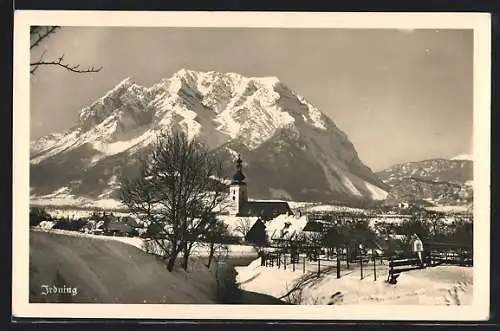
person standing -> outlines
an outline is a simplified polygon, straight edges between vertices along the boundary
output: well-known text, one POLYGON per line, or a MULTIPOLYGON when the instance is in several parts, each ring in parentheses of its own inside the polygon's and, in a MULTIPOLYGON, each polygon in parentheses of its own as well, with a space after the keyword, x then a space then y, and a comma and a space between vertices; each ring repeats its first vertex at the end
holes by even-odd
POLYGON ((415 234, 413 238, 413 252, 417 254, 420 261, 420 265, 422 266, 424 265, 423 256, 423 244, 420 238, 415 234))

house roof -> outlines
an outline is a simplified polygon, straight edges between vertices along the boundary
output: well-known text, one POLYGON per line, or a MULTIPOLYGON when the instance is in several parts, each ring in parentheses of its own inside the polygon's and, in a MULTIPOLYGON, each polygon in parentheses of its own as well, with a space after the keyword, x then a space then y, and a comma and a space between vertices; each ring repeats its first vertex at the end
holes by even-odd
POLYGON ((127 224, 131 227, 140 227, 136 219, 130 216, 124 216, 121 218, 121 222, 127 224))
POLYGON ((255 223, 258 219, 258 217, 253 216, 249 217, 245 217, 229 215, 218 215, 218 219, 222 221, 227 225, 229 234, 233 236, 240 236, 242 235, 238 229, 238 227, 244 226, 245 227, 251 228, 255 223))
POLYGON ((238 215, 239 216, 253 216, 260 217, 264 219, 271 219, 279 215, 284 214, 292 214, 292 211, 287 202, 269 201, 247 201, 242 207, 238 215))
POLYGON ((280 215, 275 218, 271 220, 266 223, 266 231, 270 239, 286 239, 284 240, 292 239, 296 235, 304 230, 308 221, 307 216, 299 216, 280 215))
POLYGON ((324 227, 324 223, 323 222, 313 221, 309 221, 305 226, 303 229, 303 231, 312 232, 323 232, 324 227))
POLYGON ((382 249, 388 249, 391 247, 397 250, 400 250, 404 248, 405 246, 405 244, 400 240, 395 238, 389 237, 385 239, 380 239, 376 240, 377 245, 382 249))
POLYGON ((263 222, 259 219, 257 219, 253 224, 245 236, 245 241, 261 242, 265 240, 266 232, 265 230, 266 228, 263 222))
POLYGON ((132 227, 129 225, 125 223, 117 221, 112 221, 108 226, 108 231, 115 231, 124 232, 128 232, 132 230, 132 227))

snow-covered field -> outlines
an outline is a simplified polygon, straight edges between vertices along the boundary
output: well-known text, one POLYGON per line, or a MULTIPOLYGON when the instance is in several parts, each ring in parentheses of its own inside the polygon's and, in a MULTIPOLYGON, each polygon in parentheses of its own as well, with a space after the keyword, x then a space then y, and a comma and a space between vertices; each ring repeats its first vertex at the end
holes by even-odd
POLYGON ((337 280, 335 268, 323 275, 318 279, 312 276, 316 270, 314 265, 308 265, 305 275, 299 265, 294 272, 290 266, 286 269, 274 267, 262 267, 258 258, 248 266, 235 268, 238 274, 236 279, 242 289, 274 296, 279 298, 291 290, 296 283, 307 278, 312 277, 305 284, 301 295, 295 294, 295 300, 299 300, 303 304, 340 304, 349 305, 353 304, 366 305, 374 304, 393 305, 468 305, 472 303, 473 268, 450 266, 440 266, 401 273, 396 285, 390 285, 385 282, 387 275, 387 266, 380 266, 377 270, 377 280, 374 282, 373 271, 366 267, 363 280, 360 279, 360 271, 358 267, 351 266, 350 270, 342 270, 341 278, 337 280))
MULTIPOLYGON (((117 241, 133 246, 145 251, 145 239, 136 237, 129 237, 109 236, 89 234, 75 231, 62 230, 58 229, 53 229, 33 228, 37 231, 42 231, 70 236, 90 238, 100 240, 108 240, 117 241)), ((248 257, 256 256, 256 252, 254 246, 240 245, 225 245, 228 249, 228 255, 231 257, 235 257, 250 256, 248 257)), ((209 252, 208 246, 199 246, 193 248, 192 254, 196 256, 203 257, 208 256, 209 252)))
POLYGON ((337 205, 321 204, 317 204, 306 209, 306 211, 311 212, 319 212, 317 213, 326 212, 344 212, 359 213, 363 213, 367 211, 365 210, 360 208, 356 208, 344 206, 337 205))
MULTIPOLYGON (((64 190, 50 195, 40 196, 34 196, 30 197, 30 204, 37 206, 49 206, 53 208, 58 208, 72 209, 69 207, 74 207, 74 209, 92 209, 115 210, 121 210, 126 208, 119 200, 109 198, 93 200, 80 197, 76 197, 70 194, 67 194, 64 190)), ((287 202, 292 210, 295 210, 301 208, 306 208, 317 205, 319 209, 328 211, 333 208, 340 209, 338 208, 344 209, 347 207, 337 207, 329 205, 323 205, 324 209, 317 203, 312 202, 290 201, 272 199, 262 200, 249 199, 249 201, 266 201, 287 202)))
POLYGON ((443 206, 427 207, 426 209, 431 211, 435 211, 447 213, 470 213, 473 211, 467 206, 455 206, 449 205, 451 206, 443 206))
POLYGON ((84 209, 82 208, 91 209, 116 210, 126 209, 124 208, 126 207, 117 200, 109 198, 105 199, 93 200, 80 197, 76 197, 70 194, 66 194, 65 192, 59 192, 55 194, 43 196, 34 196, 30 197, 30 204, 37 206, 47 206, 64 208, 66 209, 72 207, 76 209, 84 209))

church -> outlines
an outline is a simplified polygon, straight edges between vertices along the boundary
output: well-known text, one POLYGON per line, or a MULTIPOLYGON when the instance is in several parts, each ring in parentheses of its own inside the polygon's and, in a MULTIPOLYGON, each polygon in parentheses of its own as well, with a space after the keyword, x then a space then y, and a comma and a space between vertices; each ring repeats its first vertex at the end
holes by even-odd
POLYGON ((262 245, 269 241, 275 244, 284 240, 292 240, 294 236, 306 235, 312 232, 321 232, 321 229, 311 229, 317 223, 309 221, 309 216, 300 214, 295 216, 287 201, 253 201, 248 199, 248 186, 245 181, 246 177, 243 173, 242 158, 238 155, 236 162, 236 169, 229 187, 229 198, 227 208, 229 212, 226 216, 221 215, 221 219, 228 225, 228 229, 235 235, 235 230, 242 220, 247 220, 251 225, 248 231, 243 235, 245 242, 251 242, 262 245))
POLYGON ((229 214, 234 216, 247 217, 258 217, 264 221, 270 220, 280 215, 285 214, 292 215, 293 213, 288 203, 284 201, 249 201, 248 196, 247 185, 243 171, 242 161, 239 155, 236 161, 236 170, 234 174, 230 185, 229 206, 229 214))

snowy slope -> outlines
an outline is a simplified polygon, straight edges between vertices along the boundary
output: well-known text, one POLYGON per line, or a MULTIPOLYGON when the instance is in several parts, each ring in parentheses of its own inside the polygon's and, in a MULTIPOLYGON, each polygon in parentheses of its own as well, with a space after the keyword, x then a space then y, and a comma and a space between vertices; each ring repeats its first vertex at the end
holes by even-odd
POLYGON ((473 155, 469 154, 462 154, 451 158, 451 160, 464 160, 473 161, 474 159, 473 160, 473 155))
POLYGON ((227 160, 232 162, 235 154, 240 153, 244 159, 248 175, 250 196, 261 198, 282 198, 305 201, 318 200, 324 201, 381 200, 387 196, 386 187, 369 168, 361 162, 354 147, 346 135, 331 120, 307 100, 274 77, 245 77, 235 73, 201 72, 183 69, 150 87, 139 86, 130 78, 125 79, 95 102, 81 110, 78 123, 68 130, 41 138, 31 143, 31 186, 33 196, 44 196, 67 186, 70 195, 104 199, 115 196, 116 176, 125 168, 132 167, 137 155, 148 149, 158 133, 176 128, 184 130, 191 137, 198 137, 227 160))
POLYGON ((473 294, 473 268, 453 266, 440 266, 401 273, 396 286, 385 283, 388 269, 387 265, 377 265, 377 281, 374 280, 372 268, 366 268, 363 273, 364 279, 360 280, 360 270, 358 266, 351 266, 349 270, 342 264, 340 280, 336 278, 336 269, 332 268, 319 278, 314 277, 317 271, 316 263, 306 263, 304 275, 302 268, 296 268, 294 272, 291 265, 286 268, 262 267, 259 258, 247 266, 236 268, 237 274, 236 280, 242 289, 249 291, 280 297, 284 295, 299 282, 304 284, 303 291, 294 298, 301 304, 308 304, 325 305, 329 304, 340 305, 466 305, 472 304, 473 294), (312 281, 303 281, 308 278, 312 281))
POLYGON ((136 244, 119 242, 115 238, 107 237, 68 235, 50 231, 52 232, 30 231, 30 302, 69 303, 105 303, 138 304, 152 303, 161 304, 216 304, 217 290, 216 272, 214 268, 208 269, 203 259, 192 256, 188 272, 177 268, 172 272, 167 271, 164 264, 155 257, 136 248, 136 244), (40 291, 41 286, 55 282, 78 288, 78 296, 53 295, 43 296, 40 291))

